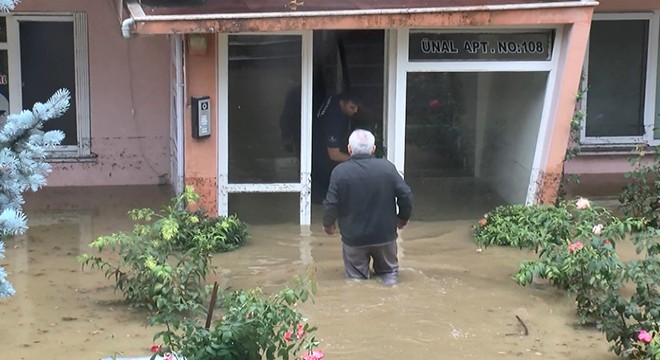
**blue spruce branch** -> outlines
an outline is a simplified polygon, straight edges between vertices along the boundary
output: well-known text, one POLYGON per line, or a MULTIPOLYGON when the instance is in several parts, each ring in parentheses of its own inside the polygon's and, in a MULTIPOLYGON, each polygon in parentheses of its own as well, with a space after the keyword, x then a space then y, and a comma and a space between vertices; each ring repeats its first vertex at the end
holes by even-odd
MULTIPOLYGON (((14 295, 15 291, 12 286, 7 279, 7 275, 4 269, 0 266, 0 298, 4 298, 14 295)), ((4 258, 4 245, 2 241, 0 241, 0 259, 4 258)))
MULTIPOLYGON (((46 155, 45 147, 59 145, 64 138, 64 132, 57 130, 45 132, 41 130, 44 122, 59 117, 69 109, 70 92, 65 89, 60 89, 45 103, 38 103, 34 104, 32 111, 24 110, 17 114, 12 114, 7 117, 6 123, 0 130, 0 258, 4 257, 4 245, 1 239, 8 236, 23 234, 27 229, 27 218, 21 209, 24 203, 23 192, 28 191, 36 191, 46 183, 46 176, 51 170, 50 165, 45 161, 46 155)), ((0 266, 0 299, 13 295, 15 291, 9 282, 5 270, 0 266)), ((6 2, 0 0, 0 10, 6 2)))
POLYGON ((4 12, 13 10, 16 5, 21 1, 19 0, 0 0, 0 11, 4 11, 4 12))

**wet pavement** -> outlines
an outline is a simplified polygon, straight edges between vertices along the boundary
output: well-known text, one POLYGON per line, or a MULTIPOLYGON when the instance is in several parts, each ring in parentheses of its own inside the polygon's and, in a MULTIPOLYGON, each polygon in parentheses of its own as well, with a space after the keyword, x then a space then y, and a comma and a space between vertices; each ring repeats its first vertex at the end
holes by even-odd
MULTIPOLYGON (((320 226, 320 206, 313 207, 313 223, 310 229, 301 229, 295 222, 297 215, 295 208, 290 222, 260 222, 257 210, 273 208, 244 204, 245 216, 238 215, 250 223, 251 238, 246 246, 233 252, 216 255, 213 262, 219 267, 215 278, 225 287, 238 288, 260 286, 267 293, 281 288, 296 274, 302 274, 309 265, 315 267, 319 291, 313 302, 301 304, 299 309, 318 330, 317 337, 328 360, 380 359, 403 360, 428 359, 567 359, 604 360, 615 359, 601 333, 578 326, 572 300, 544 283, 522 288, 510 280, 520 261, 534 258, 534 254, 516 249, 492 248, 478 252, 473 241, 471 227, 482 214, 498 202, 494 197, 472 195, 450 200, 417 196, 417 206, 411 222, 400 234, 399 244, 401 273, 399 286, 386 287, 376 280, 350 282, 344 281, 339 237, 325 235, 320 226), (530 332, 523 336, 518 316, 530 332)), ((114 284, 104 278, 101 272, 82 271, 75 258, 94 237, 132 229, 125 212, 135 207, 158 207, 169 199, 168 189, 161 187, 111 187, 71 189, 48 188, 27 197, 30 228, 28 234, 6 241, 7 257, 0 262, 7 270, 17 293, 15 297, 0 302, 0 347, 6 359, 43 359, 91 360, 113 355, 148 356, 155 328, 145 327, 144 314, 121 305, 121 294, 113 292, 114 284)), ((449 188, 437 196, 448 196, 457 190, 449 188)), ((276 210, 280 213, 292 210, 285 204, 276 210)), ((413 189, 423 188, 424 184, 414 184, 413 189)))

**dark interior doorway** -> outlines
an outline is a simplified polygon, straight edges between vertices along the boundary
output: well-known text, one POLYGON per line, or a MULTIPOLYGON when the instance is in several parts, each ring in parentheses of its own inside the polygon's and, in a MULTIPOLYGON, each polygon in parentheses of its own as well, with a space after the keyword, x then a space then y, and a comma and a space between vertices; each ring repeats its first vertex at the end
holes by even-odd
POLYGON ((358 95, 362 102, 360 109, 353 120, 353 128, 366 128, 373 131, 378 141, 382 145, 382 131, 384 102, 385 66, 385 30, 326 30, 314 32, 314 43, 313 108, 316 113, 326 98, 345 90, 350 90, 358 95))

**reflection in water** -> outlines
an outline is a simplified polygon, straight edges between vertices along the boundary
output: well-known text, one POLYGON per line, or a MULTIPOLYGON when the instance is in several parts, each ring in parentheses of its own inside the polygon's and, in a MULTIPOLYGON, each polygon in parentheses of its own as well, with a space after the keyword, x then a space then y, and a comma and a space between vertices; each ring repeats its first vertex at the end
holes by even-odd
MULTIPOLYGON (((493 248, 480 253, 475 251, 470 227, 481 214, 483 204, 473 204, 477 210, 468 219, 454 214, 443 219, 413 220, 401 234, 400 285, 387 288, 377 281, 348 282, 344 280, 339 237, 324 235, 320 223, 320 208, 315 207, 312 228, 303 232, 296 223, 251 225, 251 239, 246 246, 233 252, 217 255, 213 262, 218 266, 217 278, 223 286, 234 288, 261 286, 266 293, 281 288, 296 274, 303 273, 307 265, 316 267, 319 292, 312 303, 301 304, 300 309, 318 329, 318 336, 327 359, 343 360, 364 359, 500 359, 523 358, 563 359, 615 359, 607 350, 607 343, 599 332, 577 328, 573 304, 564 294, 542 284, 527 288, 519 287, 510 278, 520 260, 534 256, 517 250, 493 248), (523 319, 530 331, 529 336, 520 336, 516 315, 523 319)), ((120 305, 120 294, 113 293, 113 285, 98 272, 82 272, 75 259, 92 237, 132 228, 124 213, 129 209, 143 206, 154 207, 169 200, 168 192, 155 186, 101 189, 46 189, 27 199, 31 226, 27 235, 7 241, 7 258, 3 260, 18 293, 13 299, 0 302, 0 347, 9 359, 33 359, 48 358, 78 360, 97 359, 121 351, 126 356, 147 355, 155 329, 144 327, 144 315, 120 305)), ((423 211, 432 211, 431 205, 421 202, 423 211)))

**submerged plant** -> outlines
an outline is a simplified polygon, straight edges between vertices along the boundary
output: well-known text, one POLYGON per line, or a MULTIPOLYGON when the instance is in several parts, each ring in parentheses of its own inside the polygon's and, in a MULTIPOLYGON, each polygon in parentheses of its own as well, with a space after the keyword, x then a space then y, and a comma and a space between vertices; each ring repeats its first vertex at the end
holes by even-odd
POLYGON ((660 228, 660 148, 656 148, 651 162, 647 158, 647 154, 644 148, 639 148, 637 156, 628 159, 632 169, 624 175, 628 181, 619 197, 621 208, 625 215, 644 218, 650 227, 660 228))
POLYGON ((564 208, 568 220, 557 235, 559 241, 541 244, 538 254, 538 260, 523 262, 514 278, 519 285, 528 285, 537 277, 549 280, 556 287, 566 291, 575 297, 579 319, 582 324, 595 324, 602 314, 602 305, 611 294, 618 294, 621 287, 620 277, 622 266, 615 251, 615 244, 627 235, 642 228, 643 222, 633 219, 621 220, 602 207, 593 206, 588 199, 580 197, 573 202, 562 202, 558 207, 564 208))
POLYGON ((557 242, 557 238, 562 238, 561 233, 571 216, 563 209, 547 205, 530 205, 516 204, 499 206, 489 212, 473 227, 475 234, 475 242, 481 247, 496 246, 508 246, 520 248, 535 248, 542 243, 557 242))
POLYGON ((248 237, 247 225, 235 217, 211 218, 202 210, 191 211, 187 208, 199 200, 199 195, 190 187, 186 187, 183 193, 175 197, 159 213, 149 209, 135 209, 128 213, 136 223, 131 233, 118 233, 98 238, 89 245, 101 254, 108 250, 114 254, 106 257, 83 254, 78 258, 84 267, 105 270, 105 276, 116 281, 116 289, 121 290, 128 304, 148 308, 148 325, 165 328, 154 335, 154 341, 161 341, 162 345, 152 345, 153 358, 160 354, 168 359, 207 360, 224 359, 233 360, 291 359, 298 355, 307 360, 320 360, 323 356, 313 335, 315 331, 295 309, 297 303, 306 301, 317 291, 311 270, 305 278, 296 277, 294 284, 266 298, 259 289, 220 291, 218 308, 216 310, 217 281, 212 288, 206 284, 207 276, 213 270, 211 259, 214 252, 232 250, 244 244, 248 237), (213 311, 217 310, 218 315, 213 322, 213 311), (206 323, 199 321, 206 314, 206 323))
POLYGON ((640 258, 624 263, 621 269, 621 275, 622 287, 634 288, 634 293, 611 293, 605 300, 602 306, 602 312, 598 327, 605 335, 608 342, 610 342, 612 351, 618 355, 633 359, 655 359, 660 358, 660 344, 654 335, 660 330, 660 289, 658 285, 660 281, 660 230, 650 228, 633 236, 632 240, 636 248, 636 252, 640 258))
POLYGON ((127 302, 133 306, 145 307, 155 313, 194 313, 200 311, 204 302, 208 299, 209 289, 205 284, 206 277, 212 269, 211 260, 213 253, 219 249, 229 250, 243 244, 247 237, 247 225, 234 218, 227 222, 211 220, 204 212, 188 210, 188 206, 195 204, 199 199, 199 195, 189 186, 182 193, 172 199, 170 203, 159 212, 149 209, 134 209, 129 212, 130 218, 136 222, 131 233, 120 232, 107 236, 102 236, 91 242, 89 246, 101 254, 107 249, 119 256, 105 258, 95 255, 83 254, 78 257, 83 266, 105 271, 105 277, 115 280, 117 290, 121 290, 127 302), (239 240, 227 238, 231 235, 240 236, 239 240))
POLYGON ((567 241, 579 241, 589 238, 592 234, 594 226, 600 226, 601 230, 605 228, 610 241, 615 241, 621 239, 629 229, 625 229, 620 226, 633 226, 624 224, 610 210, 603 207, 594 206, 586 199, 581 197, 570 201, 563 201, 556 205, 525 205, 519 204, 499 206, 486 214, 473 228, 477 245, 485 247, 495 245, 534 249, 538 252, 547 247, 560 246, 565 245, 567 241))
POLYGON ((211 251, 217 253, 230 251, 244 245, 249 238, 248 225, 235 215, 215 217, 209 216, 203 208, 196 211, 182 211, 175 214, 177 220, 180 225, 174 240, 175 247, 182 250, 190 249, 197 246, 201 243, 210 245, 211 251))
MULTIPOLYGON (((295 277, 293 284, 266 298, 259 288, 231 291, 220 294, 220 305, 218 318, 212 323, 209 316, 205 325, 194 318, 186 318, 180 321, 173 322, 171 317, 161 317, 154 323, 165 325, 167 330, 157 333, 154 337, 154 341, 162 340, 164 344, 153 349, 159 354, 164 355, 173 353, 188 360, 209 360, 220 359, 233 360, 292 359, 300 355, 302 359, 319 360, 323 358, 323 352, 316 348, 319 344, 314 335, 316 328, 309 325, 304 317, 293 308, 299 303, 307 301, 316 291, 316 284, 313 278, 313 272, 309 270, 306 277, 295 277)), ((213 312, 213 306, 209 306, 209 311, 213 312)))

